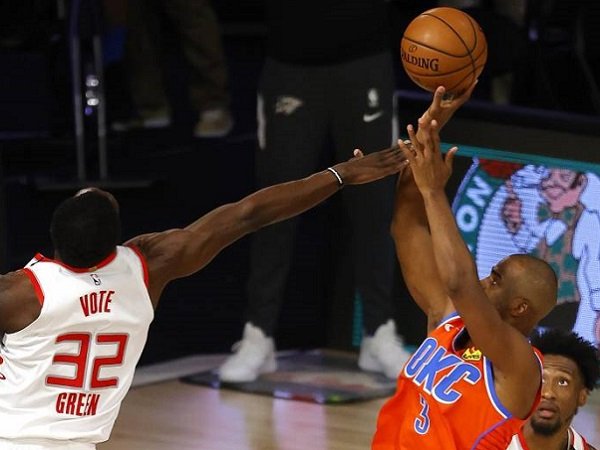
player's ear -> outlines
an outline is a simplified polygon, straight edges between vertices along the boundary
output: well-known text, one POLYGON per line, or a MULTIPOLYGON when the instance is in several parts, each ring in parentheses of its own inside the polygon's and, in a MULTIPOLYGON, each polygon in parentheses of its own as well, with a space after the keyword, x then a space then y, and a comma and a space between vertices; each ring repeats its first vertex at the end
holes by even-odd
POLYGON ((512 308, 513 315, 517 316, 521 316, 528 312, 529 308, 529 303, 526 298, 521 297, 517 297, 513 299, 512 308))
POLYGON ((587 402, 588 397, 589 393, 588 389, 584 387, 584 388, 581 389, 578 396, 578 406, 580 407, 584 406, 587 402))

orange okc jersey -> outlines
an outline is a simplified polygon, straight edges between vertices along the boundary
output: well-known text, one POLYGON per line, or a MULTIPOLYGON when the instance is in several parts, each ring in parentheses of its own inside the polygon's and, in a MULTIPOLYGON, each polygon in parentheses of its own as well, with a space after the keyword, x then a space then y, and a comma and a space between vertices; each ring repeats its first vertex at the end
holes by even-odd
POLYGON ((449 316, 430 334, 405 365, 398 379, 396 393, 381 409, 372 446, 372 450, 424 450, 428 449, 459 450, 477 449, 484 450, 505 450, 513 435, 517 433, 524 421, 513 417, 500 402, 495 392, 494 377, 491 362, 476 348, 459 349, 455 343, 466 331, 463 320, 454 312, 449 316))

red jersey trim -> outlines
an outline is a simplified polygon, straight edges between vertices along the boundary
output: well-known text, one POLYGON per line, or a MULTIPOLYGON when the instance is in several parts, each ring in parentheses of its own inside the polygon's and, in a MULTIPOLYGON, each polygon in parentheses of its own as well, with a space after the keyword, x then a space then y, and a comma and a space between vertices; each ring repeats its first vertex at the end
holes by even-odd
POLYGON ((519 442, 522 448, 522 450, 529 450, 529 448, 523 435, 522 428, 517 435, 519 442))
POLYGON ((115 259, 117 254, 115 250, 104 259, 96 265, 88 268, 74 267, 67 264, 61 261, 46 257, 40 253, 35 254, 35 259, 41 262, 51 262, 59 265, 73 272, 78 273, 92 272, 97 270, 107 265, 115 259))
POLYGON ((144 282, 146 286, 146 288, 149 288, 149 273, 147 265, 147 262, 145 257, 139 249, 138 247, 132 244, 128 244, 127 247, 134 251, 134 252, 138 257, 139 258, 142 265, 144 282))
POLYGON ((41 305, 43 306, 44 300, 44 294, 40 284, 35 275, 29 268, 23 268, 24 273, 28 276, 29 279, 32 284, 37 297, 40 304, 41 305))

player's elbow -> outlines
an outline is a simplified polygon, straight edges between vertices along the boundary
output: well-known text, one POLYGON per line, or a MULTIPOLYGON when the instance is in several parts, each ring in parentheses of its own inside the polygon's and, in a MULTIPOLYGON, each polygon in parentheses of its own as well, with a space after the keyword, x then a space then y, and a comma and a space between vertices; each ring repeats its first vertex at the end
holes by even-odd
POLYGON ((233 205, 237 209, 236 220, 238 225, 244 234, 248 234, 256 231, 266 225, 266 221, 263 217, 259 203, 254 198, 250 197, 243 200, 233 205))
POLYGON ((467 285, 468 275, 467 271, 460 268, 454 265, 450 265, 446 270, 442 271, 441 277, 448 295, 452 298, 458 297, 462 295, 467 285))

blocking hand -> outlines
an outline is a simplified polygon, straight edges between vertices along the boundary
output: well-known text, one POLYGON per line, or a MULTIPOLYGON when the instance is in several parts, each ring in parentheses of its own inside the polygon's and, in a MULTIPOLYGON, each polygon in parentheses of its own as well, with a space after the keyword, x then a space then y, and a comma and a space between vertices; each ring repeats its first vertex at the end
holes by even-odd
POLYGON ((439 86, 434 93, 432 103, 421 117, 421 119, 426 121, 437 120, 440 130, 448 122, 453 115, 462 105, 468 101, 477 83, 477 79, 471 86, 458 96, 448 96, 444 87, 443 86, 439 86))
POLYGON ((407 144, 403 141, 399 139, 398 144, 408 161, 416 184, 422 194, 430 191, 443 190, 452 172, 453 159, 455 154, 458 149, 454 147, 450 149, 444 159, 440 149, 439 125, 436 120, 428 121, 423 119, 419 119, 419 128, 421 132, 420 139, 417 139, 413 125, 409 125, 407 129, 411 144, 407 144))
POLYGON ((395 146, 390 148, 364 155, 362 151, 358 149, 354 150, 354 157, 347 161, 334 166, 335 170, 339 173, 345 184, 352 185, 364 184, 378 180, 399 172, 402 168, 406 166, 407 161, 403 153, 398 147, 395 146))

